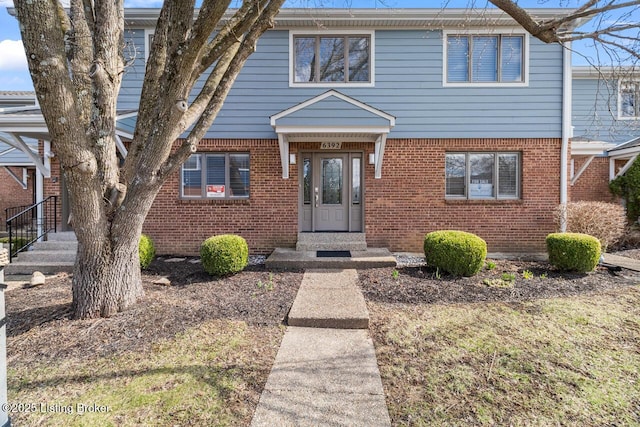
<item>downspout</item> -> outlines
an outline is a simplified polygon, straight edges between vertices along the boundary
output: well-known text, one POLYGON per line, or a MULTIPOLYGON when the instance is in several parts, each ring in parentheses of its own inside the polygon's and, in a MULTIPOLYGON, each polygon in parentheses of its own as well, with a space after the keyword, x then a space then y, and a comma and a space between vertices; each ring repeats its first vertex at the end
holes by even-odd
MULTIPOLYGON (((570 139, 572 136, 572 75, 571 52, 571 43, 569 42, 563 46, 563 83, 562 106, 562 138, 560 164, 560 205, 566 205, 568 198, 568 163, 570 139)), ((566 232, 566 210, 563 208, 563 217, 560 222, 560 232, 566 232)))

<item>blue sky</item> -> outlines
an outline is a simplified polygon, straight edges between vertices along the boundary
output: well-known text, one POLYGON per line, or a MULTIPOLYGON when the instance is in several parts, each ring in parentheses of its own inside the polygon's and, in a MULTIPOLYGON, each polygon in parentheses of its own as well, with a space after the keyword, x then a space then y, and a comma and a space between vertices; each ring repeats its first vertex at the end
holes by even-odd
MULTIPOLYGON (((12 0, 0 0, 0 91, 7 90, 33 90, 22 47, 17 20, 8 14, 6 7, 12 7, 12 0)), ((443 7, 468 7, 472 5, 479 7, 486 7, 486 0, 433 0, 428 2, 416 0, 297 0, 288 1, 290 7, 314 6, 318 4, 324 7, 355 8, 382 8, 443 7)), ((580 0, 520 0, 519 4, 524 7, 574 7, 585 2, 580 0)), ((161 1, 137 0, 125 0, 126 7, 157 7, 161 6, 161 1)), ((593 56, 593 50, 587 43, 575 44, 574 49, 593 56)), ((578 55, 574 55, 574 64, 579 65, 587 64, 585 59, 578 55)), ((629 17, 634 21, 640 21, 640 16, 629 17)))

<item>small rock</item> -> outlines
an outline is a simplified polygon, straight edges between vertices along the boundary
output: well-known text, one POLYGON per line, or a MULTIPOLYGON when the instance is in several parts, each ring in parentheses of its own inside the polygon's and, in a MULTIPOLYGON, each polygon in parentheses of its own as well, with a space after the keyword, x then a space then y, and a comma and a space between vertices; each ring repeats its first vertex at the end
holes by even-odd
POLYGON ((153 281, 153 284, 165 286, 171 286, 171 281, 166 277, 162 277, 153 281))
POLYGON ((166 259, 165 262, 173 263, 182 262, 186 260, 186 258, 168 258, 170 259, 166 259))
POLYGON ((201 263, 201 259, 192 259, 188 261, 190 262, 188 263, 195 264, 199 264, 201 263))
POLYGON ((30 284, 31 286, 35 286, 44 285, 46 281, 44 274, 38 271, 35 271, 32 275, 31 279, 30 280, 30 284))

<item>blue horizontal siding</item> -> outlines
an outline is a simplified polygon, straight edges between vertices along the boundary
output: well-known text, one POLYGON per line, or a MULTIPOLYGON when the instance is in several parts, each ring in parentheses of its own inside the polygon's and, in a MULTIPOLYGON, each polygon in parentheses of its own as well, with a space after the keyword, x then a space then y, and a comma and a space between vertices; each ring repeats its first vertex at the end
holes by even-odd
POLYGON ((625 142, 637 137, 640 131, 640 125, 638 121, 632 120, 617 120, 618 108, 617 79, 608 80, 595 78, 578 78, 573 80, 572 91, 572 123, 574 127, 574 137, 618 143, 625 142))
MULTIPOLYGON (((452 138, 561 137, 562 87, 562 47, 555 45, 546 45, 530 37, 530 53, 529 86, 525 87, 443 87, 443 51, 442 33, 438 31, 408 30, 378 30, 375 34, 375 87, 289 87, 289 59, 288 48, 289 36, 287 31, 268 31, 260 40, 256 51, 250 58, 237 79, 207 137, 218 138, 276 138, 268 117, 331 89, 336 90, 396 117, 396 125, 389 138, 452 138)), ((120 108, 136 108, 144 69, 144 63, 139 58, 127 71, 120 99, 120 108)), ((131 33, 135 43, 144 46, 143 32, 139 30, 131 33)), ((313 117, 299 115, 300 125, 312 123, 313 117)), ((333 112, 334 117, 344 117, 341 111, 333 112)), ((295 123, 291 118, 286 124, 295 123)))

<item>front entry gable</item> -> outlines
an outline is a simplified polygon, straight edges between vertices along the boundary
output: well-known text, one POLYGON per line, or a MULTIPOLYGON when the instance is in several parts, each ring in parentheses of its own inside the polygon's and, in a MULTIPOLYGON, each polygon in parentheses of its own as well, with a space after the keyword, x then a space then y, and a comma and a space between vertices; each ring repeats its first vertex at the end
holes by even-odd
POLYGON ((314 141, 336 141, 355 140, 375 143, 375 178, 381 178, 382 162, 387 135, 395 125, 395 117, 383 111, 334 90, 333 89, 280 112, 270 117, 270 122, 278 136, 282 166, 282 176, 286 179, 289 175, 289 142, 314 141))

